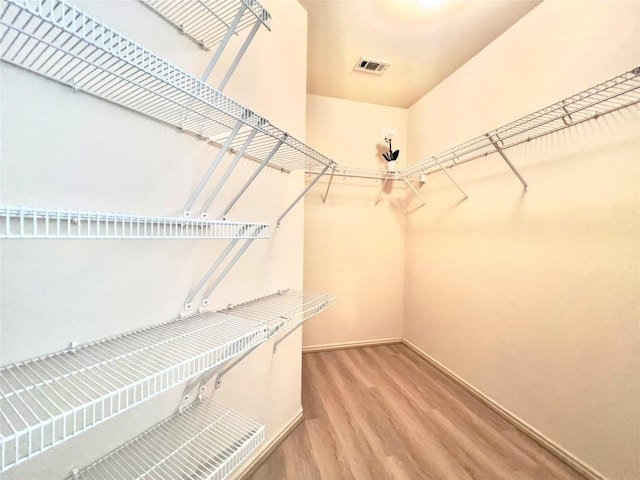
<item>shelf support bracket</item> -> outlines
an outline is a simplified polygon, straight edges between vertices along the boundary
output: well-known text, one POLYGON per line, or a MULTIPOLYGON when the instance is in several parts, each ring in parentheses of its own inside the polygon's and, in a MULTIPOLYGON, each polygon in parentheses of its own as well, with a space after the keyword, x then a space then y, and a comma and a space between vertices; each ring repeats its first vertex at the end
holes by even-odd
POLYGON ((238 121, 229 135, 221 148, 216 155, 209 168, 204 175, 196 188, 187 201, 184 208, 185 216, 190 216, 190 210, 198 197, 208 182, 218 166, 220 162, 229 149, 235 137, 244 123, 242 121, 238 121))
POLYGON ((202 306, 205 306, 209 304, 209 298, 212 293, 222 281, 243 255, 256 238, 259 232, 265 227, 261 226, 256 229, 253 237, 247 240, 225 268, 211 285, 207 289, 204 293, 203 296, 202 306))
POLYGON ((425 206, 427 203, 426 201, 418 191, 411 183, 407 178, 403 178, 404 181, 410 188, 415 194, 423 203, 425 206))
POLYGON ((487 137, 497 151, 520 181, 523 184, 525 192, 528 192, 528 184, 505 154, 504 155, 503 149, 499 146, 497 141, 494 140, 490 134, 486 134, 487 137))
POLYGON ((230 164, 220 180, 215 187, 213 191, 205 202, 201 210, 202 214, 202 217, 206 218, 207 214, 206 212, 211 205, 222 188, 228 180, 234 170, 237 166, 240 160, 244 155, 247 149, 253 140, 257 132, 257 131, 254 127, 240 149, 236 154, 231 164, 230 164))
POLYGON ((230 363, 228 363, 222 368, 218 371, 216 376, 215 383, 215 389, 219 388, 221 385, 222 377, 239 363, 261 345, 261 343, 255 345, 241 355, 230 363))
POLYGON ((374 205, 375 207, 379 203, 381 196, 384 190, 386 184, 389 179, 388 175, 385 179, 384 179, 374 205))
POLYGON ((315 178, 308 184, 302 192, 289 206, 280 216, 277 220, 276 223, 279 228, 282 220, 290 211, 306 194, 317 182, 326 172, 330 167, 330 165, 326 165, 321 172, 317 174, 315 178))
POLYGON ((234 34, 236 34, 236 30, 247 6, 246 6, 244 2, 239 2, 240 5, 235 17, 231 24, 229 25, 226 33, 219 45, 216 51, 201 78, 201 81, 206 83, 214 68, 221 56, 229 41, 234 34))
POLYGON ((265 167, 278 150, 282 144, 287 140, 288 134, 284 133, 283 138, 276 143, 270 152, 264 159, 252 175, 247 181, 236 195, 227 206, 222 213, 221 216, 224 221, 228 213, 235 204, 241 197, 259 174, 265 167))
POLYGON ((274 342, 273 349, 273 354, 277 353, 277 346, 287 338, 305 323, 307 319, 305 319, 290 329, 274 342))
POLYGON ((332 171, 331 174, 327 187, 325 194, 323 198, 323 203, 326 203, 328 196, 329 191, 333 180, 335 171, 332 171))
POLYGON ((242 46, 233 61, 231 65, 228 69, 223 79, 219 85, 217 90, 222 91, 228 82, 231 76, 237 67, 241 59, 245 53, 248 47, 259 28, 262 23, 256 18, 253 26, 251 30, 247 36, 242 46))
MULTIPOLYGON (((217 258, 210 268, 197 285, 191 290, 184 303, 185 312, 191 310, 193 300, 198 293, 205 285, 210 278, 215 272, 230 253, 238 242, 239 242, 240 238, 234 238, 217 258)), ((249 227, 248 225, 243 225, 238 232, 239 236, 244 234, 249 227)))
POLYGON ((449 173, 442 165, 440 162, 438 165, 442 171, 446 174, 449 179, 458 189, 463 195, 464 196, 464 200, 468 200, 468 196, 455 180, 453 178, 449 173))

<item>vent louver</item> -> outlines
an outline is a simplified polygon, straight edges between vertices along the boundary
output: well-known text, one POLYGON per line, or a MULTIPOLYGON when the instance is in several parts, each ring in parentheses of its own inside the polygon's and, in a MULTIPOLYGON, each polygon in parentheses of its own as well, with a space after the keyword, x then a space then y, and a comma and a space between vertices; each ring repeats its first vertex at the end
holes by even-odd
POLYGON ((388 68, 390 64, 381 61, 373 60, 365 58, 360 58, 356 64, 354 70, 362 72, 370 73, 378 75, 382 75, 388 68))

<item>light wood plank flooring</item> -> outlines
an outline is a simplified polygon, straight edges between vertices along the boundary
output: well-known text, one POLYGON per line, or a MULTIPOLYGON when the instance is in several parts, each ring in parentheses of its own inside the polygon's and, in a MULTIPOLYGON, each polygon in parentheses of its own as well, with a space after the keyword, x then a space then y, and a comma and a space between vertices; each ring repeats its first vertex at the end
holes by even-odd
POLYGON ((303 388, 302 397, 305 419, 252 476, 250 480, 349 480, 497 479, 521 480, 584 479, 580 475, 535 443, 403 345, 391 345, 374 347, 303 354, 303 388))

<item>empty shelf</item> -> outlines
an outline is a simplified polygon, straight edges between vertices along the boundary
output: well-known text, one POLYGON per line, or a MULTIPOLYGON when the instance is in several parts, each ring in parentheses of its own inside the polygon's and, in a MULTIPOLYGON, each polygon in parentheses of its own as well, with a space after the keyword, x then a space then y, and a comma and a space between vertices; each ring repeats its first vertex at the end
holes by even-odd
POLYGON ((172 217, 143 216, 117 213, 84 211, 76 210, 2 206, 0 210, 0 238, 13 239, 206 239, 269 238, 269 224, 233 222, 172 217))
POLYGON ((73 480, 168 479, 224 480, 264 441, 264 426, 209 400, 192 405, 149 430, 73 476, 73 480))
POLYGON ((209 49, 221 42, 234 22, 238 9, 241 3, 246 6, 233 33, 235 34, 250 26, 257 20, 269 30, 271 17, 267 10, 255 0, 197 0, 189 2, 177 2, 173 0, 140 0, 174 25, 189 38, 205 49, 209 49))
POLYGON ((401 171, 403 178, 422 172, 428 173, 442 164, 455 165, 476 159, 496 151, 495 145, 502 149, 514 146, 605 114, 640 102, 640 66, 632 70, 524 117, 450 149, 401 171))
POLYGON ((269 339, 281 329, 284 320, 264 317, 263 321, 256 319, 249 320, 220 313, 205 313, 142 329, 46 356, 0 368, 0 428, 2 446, 1 471, 6 470, 174 386, 232 358, 269 339))
POLYGON ((98 97, 139 112, 220 145, 237 130, 230 147, 234 151, 244 150, 246 156, 261 161, 268 158, 271 165, 287 171, 321 164, 333 167, 334 162, 271 124, 265 119, 227 97, 215 89, 161 58, 63 0, 6 0, 0 18, 0 23, 5 27, 2 36, 2 60, 98 97), (245 151, 244 142, 251 139, 245 151))
POLYGON ((285 321, 284 328, 279 333, 288 328, 294 329, 308 319, 334 304, 335 297, 324 293, 295 290, 287 290, 255 300, 234 306, 221 312, 248 320, 261 321, 268 319, 272 321, 285 321))

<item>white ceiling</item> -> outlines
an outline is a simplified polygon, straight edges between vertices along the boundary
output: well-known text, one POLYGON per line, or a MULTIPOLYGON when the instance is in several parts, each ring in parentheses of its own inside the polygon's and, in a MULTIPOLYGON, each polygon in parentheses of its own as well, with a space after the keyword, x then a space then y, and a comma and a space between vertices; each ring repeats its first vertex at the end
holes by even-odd
POLYGON ((537 5, 542 0, 446 0, 434 7, 424 6, 437 0, 299 0, 308 13, 308 38, 307 93, 405 108, 410 106, 450 74, 465 63, 537 5), (369 73, 357 72, 352 69, 361 57, 391 63, 391 67, 381 76, 369 73))

